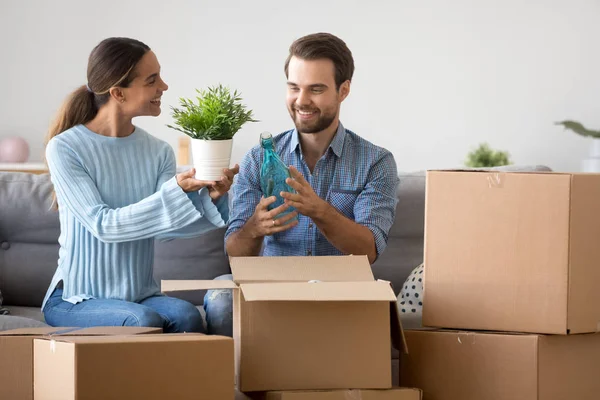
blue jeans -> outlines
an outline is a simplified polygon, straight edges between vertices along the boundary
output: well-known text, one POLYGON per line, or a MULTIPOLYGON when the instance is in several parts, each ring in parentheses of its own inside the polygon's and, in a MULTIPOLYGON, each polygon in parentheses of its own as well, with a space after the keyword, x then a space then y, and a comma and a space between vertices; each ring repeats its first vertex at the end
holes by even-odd
MULTIPOLYGON (((204 309, 206 313, 207 331, 208 335, 219 335, 233 337, 233 302, 231 289, 217 289, 215 290, 209 290, 205 296, 204 301, 204 309)), ((232 274, 225 274, 214 279, 216 280, 232 280, 232 274)))
POLYGON ((197 308, 189 302, 179 299, 162 295, 149 297, 138 303, 118 300, 104 299, 89 299, 76 304, 70 303, 62 299, 63 289, 57 288, 48 300, 43 310, 46 323, 52 326, 77 327, 116 326, 161 327, 165 333, 196 332, 205 333, 201 314, 197 308))

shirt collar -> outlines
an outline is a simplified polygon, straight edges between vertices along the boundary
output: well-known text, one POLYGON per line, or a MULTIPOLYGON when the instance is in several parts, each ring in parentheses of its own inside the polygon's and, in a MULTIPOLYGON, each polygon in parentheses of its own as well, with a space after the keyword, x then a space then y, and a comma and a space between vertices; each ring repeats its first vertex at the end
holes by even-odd
MULTIPOLYGON (((339 122, 337 130, 329 146, 332 150, 336 156, 341 157, 342 152, 346 134, 346 131, 341 122, 339 122)), ((289 150, 292 154, 297 148, 301 148, 300 147, 297 128, 292 131, 292 136, 290 142, 290 148, 289 150)))

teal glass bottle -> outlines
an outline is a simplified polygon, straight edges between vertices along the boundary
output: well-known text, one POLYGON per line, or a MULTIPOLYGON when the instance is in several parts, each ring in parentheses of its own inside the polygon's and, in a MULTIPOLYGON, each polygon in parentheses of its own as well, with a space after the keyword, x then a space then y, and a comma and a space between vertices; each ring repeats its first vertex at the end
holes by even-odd
MULTIPOLYGON (((289 170, 276 152, 272 136, 269 132, 263 132, 260 136, 260 143, 263 150, 263 160, 260 173, 260 182, 262 191, 265 197, 275 196, 277 200, 267 208, 270 210, 284 204, 284 199, 280 196, 280 192, 285 192, 296 193, 285 181, 290 175, 289 170)), ((295 210, 291 207, 276 217, 278 218, 295 210)))

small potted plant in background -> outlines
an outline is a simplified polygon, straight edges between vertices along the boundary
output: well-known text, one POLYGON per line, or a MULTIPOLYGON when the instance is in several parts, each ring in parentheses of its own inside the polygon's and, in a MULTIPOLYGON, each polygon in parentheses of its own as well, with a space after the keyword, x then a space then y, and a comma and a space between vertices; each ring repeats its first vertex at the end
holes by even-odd
POLYGON ((226 87, 219 85, 205 90, 196 89, 197 95, 195 99, 180 98, 180 107, 171 107, 174 125, 167 125, 168 127, 182 132, 191 138, 192 157, 197 179, 204 180, 218 180, 223 174, 223 169, 229 167, 234 136, 246 122, 257 122, 253 117, 253 111, 248 109, 242 102, 241 97, 237 90, 233 91, 226 87))
POLYGON ((590 150, 590 158, 582 160, 581 167, 583 172, 600 172, 600 131, 589 130, 577 121, 565 120, 566 121, 556 122, 556 125, 564 126, 565 130, 570 130, 579 135, 588 138, 592 138, 590 150))
POLYGON ((509 153, 504 151, 496 151, 490 148, 490 146, 486 143, 482 143, 474 150, 468 153, 465 164, 467 167, 478 168, 485 168, 503 166, 511 164, 509 153))

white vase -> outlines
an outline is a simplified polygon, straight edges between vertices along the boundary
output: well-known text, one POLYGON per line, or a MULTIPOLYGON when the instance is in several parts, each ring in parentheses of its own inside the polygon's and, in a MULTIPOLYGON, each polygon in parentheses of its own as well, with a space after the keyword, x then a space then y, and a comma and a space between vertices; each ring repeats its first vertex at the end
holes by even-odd
POLYGON ((191 144, 193 165, 196 170, 196 179, 203 180, 219 180, 223 175, 223 168, 229 168, 232 149, 233 140, 212 140, 192 139, 191 144))
POLYGON ((600 139, 593 138, 591 142, 590 149, 590 157, 582 161, 582 172, 590 172, 595 173, 600 172, 600 139))

